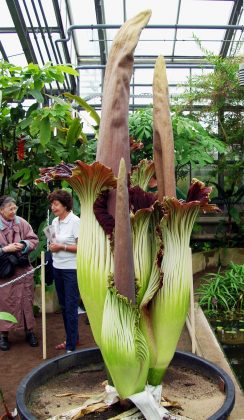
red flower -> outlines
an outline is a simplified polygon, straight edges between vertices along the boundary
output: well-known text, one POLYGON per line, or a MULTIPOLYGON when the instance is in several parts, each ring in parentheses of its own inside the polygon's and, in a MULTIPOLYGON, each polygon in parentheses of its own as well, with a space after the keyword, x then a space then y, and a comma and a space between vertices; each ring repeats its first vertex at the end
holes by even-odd
POLYGON ((17 154, 18 160, 24 160, 24 152, 25 140, 24 136, 20 136, 17 140, 17 154))

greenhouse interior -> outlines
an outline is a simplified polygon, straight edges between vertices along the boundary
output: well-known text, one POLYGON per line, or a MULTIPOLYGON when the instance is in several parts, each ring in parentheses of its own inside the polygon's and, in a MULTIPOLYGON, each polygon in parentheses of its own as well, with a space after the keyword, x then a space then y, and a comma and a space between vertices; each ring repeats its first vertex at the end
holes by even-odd
POLYGON ((244 416, 244 7, 243 0, 140 0, 0 0, 0 307, 0 419, 48 420, 75 419, 217 420, 223 419, 242 420, 244 416))

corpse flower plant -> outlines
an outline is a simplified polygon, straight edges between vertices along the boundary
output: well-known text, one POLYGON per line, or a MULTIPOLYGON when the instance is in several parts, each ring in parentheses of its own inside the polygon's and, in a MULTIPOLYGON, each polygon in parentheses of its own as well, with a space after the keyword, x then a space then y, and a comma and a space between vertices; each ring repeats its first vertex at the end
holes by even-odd
POLYGON ((211 189, 198 180, 193 180, 186 201, 178 200, 175 193, 174 148, 168 96, 168 88, 165 63, 163 57, 158 58, 155 65, 153 88, 154 109, 153 113, 154 129, 154 162, 142 161, 135 169, 130 166, 130 143, 128 127, 129 86, 133 68, 133 54, 142 29, 149 21, 152 11, 146 10, 128 21, 118 31, 110 51, 105 75, 100 129, 96 162, 90 165, 78 160, 74 165, 62 163, 54 167, 41 169, 41 176, 38 182, 48 182, 55 179, 66 179, 77 193, 80 200, 80 230, 77 255, 77 268, 80 293, 86 309, 95 340, 100 349, 116 390, 121 399, 130 398, 140 409, 147 419, 161 419, 165 413, 160 404, 162 379, 173 356, 188 312, 192 271, 191 251, 189 245, 192 228, 199 211, 216 211, 216 207, 208 203, 211 189), (150 181, 157 179, 157 193, 148 192, 150 181))

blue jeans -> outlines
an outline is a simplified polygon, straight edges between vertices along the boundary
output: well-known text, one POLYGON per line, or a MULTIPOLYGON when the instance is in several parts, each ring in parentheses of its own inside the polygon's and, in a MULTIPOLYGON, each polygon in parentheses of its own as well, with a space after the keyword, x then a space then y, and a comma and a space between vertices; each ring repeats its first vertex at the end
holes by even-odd
POLYGON ((79 338, 78 327, 78 305, 80 298, 77 281, 77 273, 75 269, 61 269, 53 268, 53 272, 59 303, 61 307, 66 335, 66 350, 75 350, 77 342, 79 338))

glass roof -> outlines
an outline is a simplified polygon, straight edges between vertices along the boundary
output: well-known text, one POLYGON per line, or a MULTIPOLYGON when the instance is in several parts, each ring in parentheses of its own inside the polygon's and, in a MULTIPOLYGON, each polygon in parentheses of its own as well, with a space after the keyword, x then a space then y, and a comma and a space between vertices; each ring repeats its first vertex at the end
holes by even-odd
POLYGON ((135 54, 134 72, 132 77, 131 104, 143 106, 151 102, 154 59, 159 55, 163 55, 166 60, 171 96, 180 90, 178 85, 184 83, 189 76, 212 70, 205 58, 205 51, 211 51, 214 55, 229 56, 244 54, 244 23, 243 0, 172 0, 168 2, 161 0, 140 0, 140 2, 128 0, 88 0, 84 2, 75 0, 0 0, 0 57, 14 64, 23 66, 30 62, 42 65, 49 61, 55 63, 72 63, 80 72, 79 83, 66 79, 64 90, 70 90, 89 100, 91 104, 99 108, 101 104, 102 79, 110 47, 115 35, 122 23, 139 12, 148 8, 153 11, 149 24, 142 32, 135 54))

